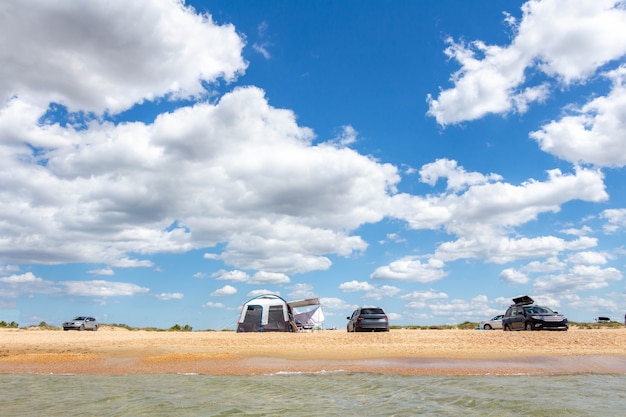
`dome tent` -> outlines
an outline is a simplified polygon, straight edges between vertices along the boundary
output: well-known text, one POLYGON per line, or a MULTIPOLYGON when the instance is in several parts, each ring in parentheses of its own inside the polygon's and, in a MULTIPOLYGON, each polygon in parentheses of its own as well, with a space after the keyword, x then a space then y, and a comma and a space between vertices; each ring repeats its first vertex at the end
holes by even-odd
POLYGON ((237 332, 288 332, 297 331, 294 320, 292 310, 289 304, 279 296, 272 294, 265 294, 252 298, 243 305, 237 327, 237 332))

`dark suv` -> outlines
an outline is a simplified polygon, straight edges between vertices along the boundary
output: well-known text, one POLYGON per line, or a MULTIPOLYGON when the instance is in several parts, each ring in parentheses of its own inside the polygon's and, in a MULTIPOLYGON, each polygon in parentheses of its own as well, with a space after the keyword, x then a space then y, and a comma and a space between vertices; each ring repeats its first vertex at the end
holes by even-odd
POLYGON ((568 330, 568 321, 566 317, 546 307, 535 305, 533 299, 527 295, 513 299, 514 304, 509 307, 502 320, 502 327, 504 331, 521 330, 560 330, 564 331, 568 330))
POLYGON ((351 316, 347 317, 349 321, 347 325, 347 331, 350 332, 377 331, 389 331, 389 325, 388 318, 382 308, 374 307, 362 307, 356 309, 351 316))

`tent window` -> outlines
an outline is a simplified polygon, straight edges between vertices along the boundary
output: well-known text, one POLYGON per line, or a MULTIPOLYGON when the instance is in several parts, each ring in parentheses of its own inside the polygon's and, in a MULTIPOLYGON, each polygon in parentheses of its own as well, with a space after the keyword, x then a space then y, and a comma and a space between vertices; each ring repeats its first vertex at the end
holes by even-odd
POLYGON ((261 322, 262 312, 262 307, 260 306, 255 306, 249 305, 247 309, 246 314, 244 319, 244 323, 259 323, 261 322))
POLYGON ((283 306, 270 306, 269 309, 269 313, 268 320, 270 323, 275 322, 284 322, 285 320, 283 310, 283 306))

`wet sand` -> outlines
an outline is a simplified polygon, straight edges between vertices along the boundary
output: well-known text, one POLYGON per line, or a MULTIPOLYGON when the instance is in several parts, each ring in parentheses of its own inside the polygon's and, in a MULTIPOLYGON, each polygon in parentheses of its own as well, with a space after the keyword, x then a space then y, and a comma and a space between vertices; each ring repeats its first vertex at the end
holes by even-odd
POLYGON ((439 375, 494 374, 626 373, 626 329, 571 329, 566 332, 515 332, 464 330, 393 330, 388 333, 348 333, 340 330, 303 333, 170 332, 134 331, 104 326, 96 332, 48 330, 0 329, 0 373, 79 374, 126 374, 191 373, 221 375, 245 375, 281 372, 300 372, 341 371, 439 375))

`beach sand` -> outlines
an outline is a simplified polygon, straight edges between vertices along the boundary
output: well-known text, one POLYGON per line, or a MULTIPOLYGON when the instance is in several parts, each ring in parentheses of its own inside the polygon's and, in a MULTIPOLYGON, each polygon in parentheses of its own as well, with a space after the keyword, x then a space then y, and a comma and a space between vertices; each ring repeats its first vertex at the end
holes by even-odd
POLYGON ((626 373, 626 328, 598 329, 571 329, 566 332, 516 332, 465 330, 421 330, 393 329, 387 333, 350 333, 340 330, 317 331, 305 333, 269 333, 132 331, 103 325, 97 332, 85 332, 52 330, 0 329, 0 373, 77 374, 126 374, 191 373, 221 375, 246 375, 282 372, 305 372, 340 371, 439 375, 494 374, 626 373))

